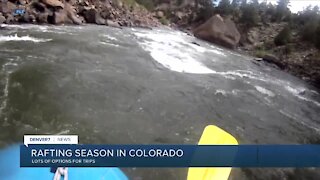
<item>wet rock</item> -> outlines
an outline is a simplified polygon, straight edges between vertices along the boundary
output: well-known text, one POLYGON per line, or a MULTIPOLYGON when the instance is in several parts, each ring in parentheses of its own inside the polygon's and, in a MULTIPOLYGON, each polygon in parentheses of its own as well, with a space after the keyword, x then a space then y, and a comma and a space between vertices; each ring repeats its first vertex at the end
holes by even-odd
POLYGON ((18 0, 19 4, 23 5, 27 4, 27 1, 25 0, 18 0))
POLYGON ((42 2, 43 3, 49 6, 54 7, 59 7, 63 9, 64 8, 64 4, 58 0, 41 0, 42 2))
POLYGON ((96 24, 101 25, 105 25, 106 23, 105 19, 104 19, 99 16, 97 17, 96 18, 96 24))
POLYGON ((262 59, 264 58, 262 58, 256 57, 258 58, 254 58, 254 60, 259 62, 264 60, 262 59))
POLYGON ((262 57, 263 61, 274 64, 280 68, 283 69, 285 68, 285 66, 280 60, 278 57, 272 54, 266 54, 262 57))
POLYGON ((272 54, 266 54, 263 56, 263 60, 266 61, 274 62, 279 61, 279 58, 276 56, 272 54))
POLYGON ((8 14, 12 14, 13 13, 16 8, 17 10, 17 5, 9 1, 3 1, 5 2, 1 2, 1 6, 0 7, 1 7, 1 11, 4 15, 8 14))
POLYGON ((71 22, 70 23, 78 24, 78 25, 82 23, 82 20, 77 16, 76 11, 72 5, 67 3, 65 6, 64 11, 65 14, 67 18, 65 20, 66 24, 67 23, 71 22))
POLYGON ((193 41, 193 42, 190 43, 197 45, 198 46, 200 46, 200 44, 196 42, 193 41))
POLYGON ((5 21, 6 23, 6 18, 2 15, 0 15, 0 24, 4 23, 5 21))
POLYGON ((28 23, 32 23, 36 22, 36 17, 32 14, 31 14, 28 12, 27 12, 21 17, 20 17, 19 21, 22 22, 28 23))
POLYGON ((53 17, 52 22, 50 23, 57 24, 62 24, 66 22, 66 15, 64 11, 60 10, 59 11, 55 11, 53 17))
POLYGON ((90 9, 85 11, 84 12, 84 19, 85 19, 87 23, 96 23, 96 16, 97 10, 95 9, 90 9))
POLYGON ((111 20, 106 20, 106 25, 111 26, 109 27, 113 27, 120 28, 120 27, 119 23, 115 22, 111 20))
POLYGON ((13 23, 15 19, 14 19, 13 15, 9 14, 8 13, 6 20, 6 24, 9 24, 13 23))
POLYGON ((39 13, 38 15, 37 13, 36 21, 41 24, 48 23, 48 18, 49 14, 47 13, 39 13))
POLYGON ((31 6, 32 8, 41 13, 45 12, 46 10, 46 5, 40 2, 33 2, 31 6))
POLYGON ((195 36, 198 38, 217 44, 228 48, 235 48, 238 44, 241 36, 233 21, 229 19, 225 19, 225 20, 220 16, 219 15, 215 15, 208 20, 203 24, 198 27, 193 31, 195 36))
POLYGON ((164 16, 164 15, 163 11, 158 11, 157 10, 156 15, 158 18, 163 18, 164 16))

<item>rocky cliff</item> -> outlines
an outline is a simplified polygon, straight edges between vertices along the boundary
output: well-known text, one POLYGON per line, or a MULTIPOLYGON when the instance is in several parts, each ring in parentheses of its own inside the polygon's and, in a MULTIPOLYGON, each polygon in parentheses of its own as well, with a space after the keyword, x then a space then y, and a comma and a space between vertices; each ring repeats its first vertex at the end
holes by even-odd
POLYGON ((150 27, 155 26, 159 26, 161 23, 145 8, 136 3, 125 3, 119 0, 100 0, 96 1, 92 0, 11 0, 9 1, 3 1, 0 5, 0 23, 36 23, 41 24, 45 23, 54 24, 72 24, 93 23, 101 25, 106 25, 118 27, 123 26, 150 27), (16 13, 19 10, 24 13, 16 13))

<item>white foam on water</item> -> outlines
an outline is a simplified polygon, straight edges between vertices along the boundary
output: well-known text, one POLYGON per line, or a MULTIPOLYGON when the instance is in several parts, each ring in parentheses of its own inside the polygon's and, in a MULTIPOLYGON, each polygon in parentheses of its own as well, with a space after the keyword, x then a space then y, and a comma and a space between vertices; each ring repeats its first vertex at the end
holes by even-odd
POLYGON ((260 75, 254 73, 250 71, 242 70, 236 70, 234 71, 225 71, 219 72, 215 71, 214 74, 220 75, 224 77, 229 79, 244 78, 252 79, 262 81, 264 82, 269 81, 260 75))
POLYGON ((260 86, 254 86, 258 92, 259 92, 263 94, 267 95, 271 97, 274 97, 275 95, 273 92, 267 89, 260 86))
POLYGON ((320 129, 315 126, 317 125, 310 125, 313 123, 308 122, 310 123, 305 123, 303 119, 304 119, 304 118, 295 114, 287 112, 283 110, 279 110, 280 113, 290 118, 291 119, 292 119, 306 127, 314 130, 318 132, 320 132, 320 129))
POLYGON ((227 92, 226 91, 221 89, 217 89, 215 92, 215 95, 219 94, 223 94, 221 95, 225 96, 229 93, 227 92))
POLYGON ((298 98, 305 101, 310 102, 320 107, 320 103, 316 101, 303 96, 302 93, 306 91, 306 89, 301 87, 294 88, 290 86, 285 86, 285 89, 289 91, 292 94, 298 98))
POLYGON ((187 46, 185 45, 190 43, 185 41, 181 35, 177 34, 169 34, 157 33, 159 34, 149 33, 135 32, 136 36, 149 39, 146 41, 138 40, 141 44, 145 50, 149 51, 154 60, 161 64, 165 67, 173 71, 184 73, 202 74, 206 74, 215 73, 215 72, 207 67, 196 59, 196 56, 199 56, 199 54, 195 54, 195 52, 201 52, 201 53, 205 52, 205 49, 194 44, 187 46))
POLYGON ((16 41, 29 41, 38 43, 39 42, 47 42, 53 40, 51 39, 44 39, 31 37, 27 35, 28 36, 21 36, 19 37, 16 33, 15 35, 11 36, 13 35, 5 36, 0 36, 0 42, 16 41))
MULTIPOLYGON (((3 111, 7 106, 7 103, 9 91, 9 79, 10 79, 9 77, 11 72, 8 72, 5 77, 5 83, 3 91, 3 96, 1 97, 2 101, 2 103, 0 105, 0 116, 2 115, 3 111)), ((6 67, 7 66, 11 64, 8 64, 12 62, 8 62, 8 63, 2 65, 2 70, 5 71, 6 67)))
POLYGON ((30 29, 39 30, 43 32, 47 32, 49 27, 50 26, 42 25, 36 25, 26 24, 22 25, 14 24, 7 25, 9 24, 4 24, 0 25, 0 27, 14 28, 28 30, 30 29))
POLYGON ((103 37, 105 37, 110 40, 117 41, 118 39, 110 35, 106 34, 104 34, 103 37))
POLYGON ((66 129, 68 130, 64 130, 57 133, 54 135, 66 135, 70 133, 70 130, 66 129))
POLYGON ((105 45, 113 46, 116 47, 120 47, 118 46, 120 45, 116 44, 113 43, 100 41, 99 43, 105 45))

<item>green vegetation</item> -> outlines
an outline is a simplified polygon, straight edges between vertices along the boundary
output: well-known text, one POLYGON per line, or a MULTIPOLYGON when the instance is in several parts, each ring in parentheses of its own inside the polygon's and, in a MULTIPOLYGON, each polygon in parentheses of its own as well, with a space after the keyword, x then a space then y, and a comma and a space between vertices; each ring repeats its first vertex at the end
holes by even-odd
POLYGON ((263 58, 267 53, 267 51, 263 50, 257 50, 254 52, 254 56, 261 58, 263 58))
POLYGON ((164 25, 168 25, 169 24, 169 20, 164 16, 160 18, 159 21, 164 25))
POLYGON ((146 9, 150 10, 154 10, 155 6, 154 2, 151 0, 134 0, 141 5, 143 5, 146 9))
POLYGON ((215 10, 215 8, 212 0, 194 0, 196 1, 195 5, 195 9, 197 16, 198 17, 192 17, 194 21, 204 21, 210 18, 214 14, 215 10))
POLYGON ((297 25, 300 31, 300 35, 302 39, 302 40, 315 44, 320 50, 320 39, 319 35, 320 29, 320 14, 319 7, 317 6, 313 7, 313 8, 310 6, 298 14, 293 20, 297 25))
POLYGON ((219 3, 219 4, 216 9, 216 12, 220 14, 232 14, 233 10, 234 7, 231 4, 230 0, 221 0, 219 3))
POLYGON ((254 4, 244 4, 241 9, 242 13, 241 18, 240 16, 239 22, 245 25, 246 29, 249 29, 253 27, 257 24, 259 19, 257 9, 254 4))
MULTIPOLYGON (((122 0, 122 2, 129 6, 133 6, 136 2, 135 0, 122 0)), ((114 5, 116 2, 116 0, 113 0, 114 5)))
POLYGON ((320 49, 320 25, 318 25, 318 27, 315 33, 316 34, 315 37, 315 44, 318 49, 320 49))
POLYGON ((274 19, 278 21, 278 22, 282 20, 283 20, 284 17, 288 16, 289 13, 290 15, 290 11, 288 7, 289 5, 289 0, 278 0, 278 4, 276 8, 276 11, 274 15, 275 16, 274 19))
POLYGON ((285 49, 284 50, 286 55, 288 55, 292 53, 294 48, 293 49, 293 45, 291 44, 286 44, 285 49))
POLYGON ((291 33, 290 26, 285 26, 287 27, 284 27, 276 37, 275 36, 274 43, 278 46, 285 45, 290 42, 291 38, 291 33))
MULTIPOLYGON (((221 0, 218 5, 214 6, 211 0, 194 0, 199 3, 195 5, 198 9, 197 14, 198 18, 193 19, 196 20, 205 20, 209 18, 214 14, 219 14, 223 16, 231 16, 238 26, 243 27, 244 32, 248 32, 252 28, 260 24, 265 24, 267 25, 272 22, 285 23, 290 24, 283 29, 275 38, 274 41, 275 45, 280 46, 290 43, 292 38, 291 31, 299 32, 300 40, 312 43, 320 49, 320 11, 318 6, 312 7, 310 6, 303 11, 296 14, 292 14, 289 8, 290 4, 290 0, 278 0, 278 4, 274 5, 266 1, 250 0, 251 1, 243 0, 221 0)), ((291 48, 287 48, 289 53, 291 48)))
MULTIPOLYGON (((137 3, 143 6, 147 9, 151 11, 154 10, 155 6, 154 1, 150 0, 122 0, 122 2, 129 6, 133 6, 137 3)), ((113 0, 115 4, 116 1, 117 0, 113 0)))

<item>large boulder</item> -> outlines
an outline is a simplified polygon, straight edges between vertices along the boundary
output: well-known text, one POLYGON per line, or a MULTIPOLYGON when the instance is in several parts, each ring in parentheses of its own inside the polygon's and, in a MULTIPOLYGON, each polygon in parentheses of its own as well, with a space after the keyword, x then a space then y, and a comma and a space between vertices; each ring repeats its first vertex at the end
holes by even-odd
POLYGON ((96 19, 97 10, 92 8, 92 9, 85 10, 83 14, 85 19, 87 23, 95 23, 96 19))
POLYGON ((195 36, 198 38, 217 44, 228 48, 235 48, 238 44, 241 36, 235 24, 232 20, 228 19, 224 19, 219 15, 215 15, 208 20, 203 24, 198 27, 193 31, 195 36))
POLYGON ((0 24, 4 23, 5 21, 6 23, 6 18, 2 15, 0 15, 0 24))
POLYGON ((6 24, 10 24, 14 22, 15 20, 13 15, 9 14, 8 14, 6 18, 6 24))
POLYGON ((17 10, 17 6, 16 4, 9 1, 3 1, 2 3, 1 1, 0 8, 0 13, 1 11, 4 15, 8 14, 12 14, 13 13, 16 8, 17 10))
POLYGON ((41 24, 45 24, 48 23, 48 18, 49 14, 46 12, 44 13, 38 13, 36 19, 37 22, 41 24))
POLYGON ((66 13, 62 10, 58 10, 60 11, 55 11, 52 18, 53 18, 51 23, 56 24, 62 24, 66 23, 67 19, 66 13))
MULTIPOLYGON (((77 17, 76 12, 73 6, 68 3, 65 3, 63 9, 59 8, 55 9, 52 13, 52 14, 48 16, 48 22, 52 24, 81 24, 82 22, 82 20, 81 20, 77 17)), ((50 12, 49 9, 48 11, 50 12)))
POLYGON ((285 66, 281 60, 276 56, 272 54, 265 54, 262 58, 264 61, 270 63, 274 64, 280 68, 283 69, 285 68, 285 66))
POLYGON ((61 1, 57 0, 41 0, 43 3, 49 6, 54 7, 59 7, 63 9, 64 7, 64 5, 61 1))
POLYGON ((75 9, 74 6, 73 7, 72 5, 68 3, 66 4, 65 5, 64 11, 68 19, 67 23, 69 23, 69 19, 71 23, 78 24, 78 25, 82 23, 82 20, 79 18, 78 17, 75 9))
POLYGON ((111 20, 106 20, 106 25, 112 27, 120 28, 120 27, 119 23, 115 22, 111 20))
POLYGON ((84 17, 87 23, 92 23, 101 25, 105 25, 106 24, 106 20, 105 19, 101 17, 100 12, 98 10, 91 8, 93 9, 86 10, 84 13, 84 17))

